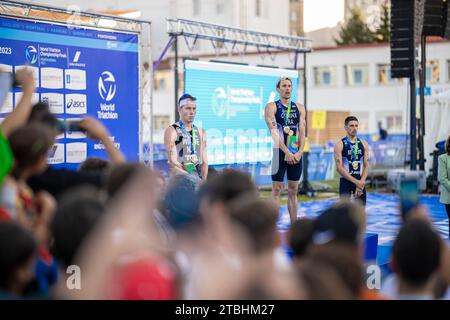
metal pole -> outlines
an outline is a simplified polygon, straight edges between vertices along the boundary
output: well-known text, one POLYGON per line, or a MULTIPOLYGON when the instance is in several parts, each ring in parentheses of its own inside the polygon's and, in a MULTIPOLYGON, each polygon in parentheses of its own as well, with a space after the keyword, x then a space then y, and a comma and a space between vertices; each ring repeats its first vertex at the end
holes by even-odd
MULTIPOLYGON (((307 64, 306 53, 303 53, 303 93, 304 95, 303 100, 303 104, 305 108, 305 121, 306 119, 305 128, 305 139, 309 138, 308 137, 308 132, 307 109, 307 78, 306 74, 307 68, 307 64)), ((308 159, 309 155, 309 151, 305 151, 303 155, 303 182, 300 194, 308 194, 308 191, 310 191, 309 185, 308 172, 308 166, 309 162, 308 159)), ((306 140, 305 143, 307 143, 306 140)))
POLYGON ((178 78, 178 36, 175 36, 174 45, 175 56, 174 67, 174 110, 175 121, 176 123, 179 119, 178 108, 178 91, 179 87, 178 78))
POLYGON ((416 145, 417 147, 416 132, 416 84, 414 75, 410 79, 410 169, 414 171, 417 169, 417 152, 416 145))
POLYGON ((425 99, 426 77, 426 37, 427 36, 423 35, 421 41, 421 62, 420 85, 420 113, 419 136, 419 147, 420 151, 419 160, 419 167, 421 171, 425 170, 425 155, 424 146, 425 124, 425 99))

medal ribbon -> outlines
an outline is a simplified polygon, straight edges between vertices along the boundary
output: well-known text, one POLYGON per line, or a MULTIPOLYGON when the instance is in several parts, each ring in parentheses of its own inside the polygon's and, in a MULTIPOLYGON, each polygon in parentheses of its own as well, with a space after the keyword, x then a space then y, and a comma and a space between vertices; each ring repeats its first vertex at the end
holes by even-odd
POLYGON ((354 145, 353 146, 347 135, 346 139, 349 144, 350 149, 352 154, 352 160, 356 161, 357 159, 358 154, 359 150, 359 140, 356 136, 356 140, 354 145))
POLYGON ((288 126, 288 122, 291 110, 291 101, 288 101, 287 112, 286 111, 285 122, 286 126, 288 126))
POLYGON ((195 146, 194 148, 195 142, 195 127, 196 126, 192 125, 192 135, 190 135, 186 128, 185 127, 181 119, 180 118, 179 124, 182 130, 187 136, 191 136, 192 138, 192 140, 190 140, 190 143, 191 155, 195 155, 195 146))

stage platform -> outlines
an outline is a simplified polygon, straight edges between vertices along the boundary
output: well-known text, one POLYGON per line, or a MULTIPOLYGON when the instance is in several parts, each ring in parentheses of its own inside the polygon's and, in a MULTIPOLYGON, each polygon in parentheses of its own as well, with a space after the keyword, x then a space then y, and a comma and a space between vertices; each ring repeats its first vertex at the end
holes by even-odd
MULTIPOLYGON (((371 247, 369 251, 366 250, 366 258, 371 258, 375 253, 377 264, 386 268, 390 259, 391 249, 396 235, 401 225, 401 219, 398 210, 398 195, 392 194, 383 194, 369 193, 367 199, 367 228, 366 243, 371 247), (374 239, 374 235, 378 235, 378 247, 376 248, 370 245, 374 239)), ((422 195, 420 198, 422 204, 428 208, 434 226, 444 239, 448 239, 449 232, 448 227, 448 218, 443 205, 439 203, 439 197, 432 195, 422 195)), ((338 199, 336 198, 331 198, 326 200, 322 200, 300 203, 298 214, 299 217, 315 217, 338 199)), ((287 206, 280 207, 280 213, 278 223, 278 229, 282 232, 287 231, 290 224, 287 206)))

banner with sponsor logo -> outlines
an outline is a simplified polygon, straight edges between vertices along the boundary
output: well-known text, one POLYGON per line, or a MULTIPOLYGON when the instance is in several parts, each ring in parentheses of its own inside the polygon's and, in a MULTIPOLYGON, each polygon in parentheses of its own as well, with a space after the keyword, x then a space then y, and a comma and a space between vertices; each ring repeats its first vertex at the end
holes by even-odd
POLYGON ((206 130, 208 161, 210 165, 263 162, 272 160, 272 139, 265 122, 264 111, 266 104, 279 99, 276 88, 276 84, 280 77, 290 77, 292 81, 292 101, 297 101, 298 74, 297 70, 242 65, 236 64, 185 60, 185 92, 196 97, 197 113, 195 123, 206 130))
MULTIPOLYGON (((103 122, 111 133, 111 138, 119 149, 124 153, 129 160, 139 161, 139 83, 138 34, 83 28, 72 25, 62 25, 0 17, 0 69, 14 74, 26 65, 33 70, 37 87, 32 102, 44 101, 48 103, 51 111, 59 119, 64 122, 75 121, 87 115, 91 116, 103 122)), ((57 137, 57 141, 49 154, 49 163, 54 166, 75 169, 88 157, 108 158, 103 145, 87 138, 85 133, 67 131, 57 137)), ((14 87, 8 94, 5 103, 0 108, 0 119, 6 116, 20 100, 22 93, 20 87, 14 87)))

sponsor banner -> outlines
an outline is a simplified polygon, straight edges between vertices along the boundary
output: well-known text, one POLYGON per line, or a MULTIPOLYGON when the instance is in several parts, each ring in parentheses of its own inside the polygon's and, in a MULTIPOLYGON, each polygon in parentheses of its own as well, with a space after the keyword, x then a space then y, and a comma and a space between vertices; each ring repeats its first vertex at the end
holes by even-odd
POLYGON ((13 67, 11 65, 3 64, 0 63, 0 70, 3 72, 7 72, 12 73, 13 71, 13 67))
MULTIPOLYGON (((185 91, 197 98, 197 111, 195 124, 204 128, 208 139, 207 148, 208 163, 212 165, 252 163, 270 161, 272 160, 272 139, 264 118, 264 111, 266 104, 279 99, 276 87, 277 81, 282 77, 289 77, 292 81, 292 101, 297 101, 298 72, 293 70, 200 61, 185 60, 185 91)), ((295 113, 291 113, 292 118, 297 115, 295 113)))
POLYGON ((64 85, 63 69, 53 68, 41 68, 41 86, 42 88, 53 89, 62 89, 64 85))
POLYGON ((48 159, 48 163, 51 164, 63 164, 65 161, 65 145, 62 143, 55 143, 52 147, 49 152, 48 159))
POLYGON ((4 105, 0 105, 0 113, 8 113, 13 111, 13 95, 10 91, 9 93, 7 93, 5 100, 3 104, 4 105))
POLYGON ((65 88, 71 90, 86 90, 86 71, 82 70, 72 69, 66 69, 65 72, 65 88))
MULTIPOLYGON (((33 103, 40 101, 47 103, 51 112, 66 124, 74 118, 92 117, 103 123, 114 138, 114 143, 125 155, 129 161, 138 161, 140 152, 139 145, 139 78, 138 35, 134 33, 118 32, 51 23, 0 17, 0 68, 15 72, 26 66, 32 69, 37 86, 33 99, 33 103)), ((49 158, 49 163, 56 168, 77 169, 81 161, 88 157, 108 158, 107 152, 99 142, 87 138, 85 133, 69 128, 59 135, 53 156, 49 158)), ((1 110, 3 118, 11 112, 20 99, 23 89, 15 86, 1 110)))
POLYGON ((42 93, 40 99, 41 97, 41 102, 47 103, 49 106, 50 111, 54 114, 60 114, 64 113, 64 95, 59 93, 42 93))
POLYGON ((66 98, 66 114, 74 114, 78 115, 87 113, 87 99, 86 95, 82 94, 67 94, 65 100, 66 98))
POLYGON ((75 143, 67 143, 66 146, 66 162, 69 163, 80 163, 86 160, 87 158, 87 143, 77 142, 75 143))

